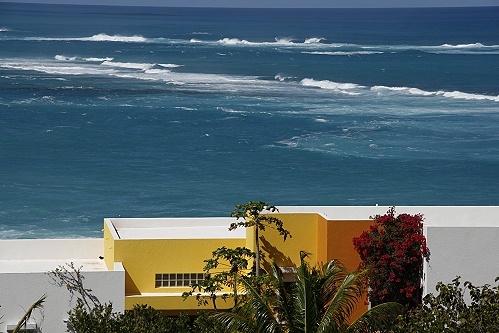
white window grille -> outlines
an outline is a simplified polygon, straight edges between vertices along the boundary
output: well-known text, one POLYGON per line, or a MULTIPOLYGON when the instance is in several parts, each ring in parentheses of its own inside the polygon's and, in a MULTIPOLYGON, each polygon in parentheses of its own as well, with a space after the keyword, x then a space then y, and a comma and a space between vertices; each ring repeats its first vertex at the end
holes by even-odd
POLYGON ((160 274, 155 274, 155 288, 168 287, 188 287, 194 283, 198 283, 205 279, 205 273, 164 273, 160 274))

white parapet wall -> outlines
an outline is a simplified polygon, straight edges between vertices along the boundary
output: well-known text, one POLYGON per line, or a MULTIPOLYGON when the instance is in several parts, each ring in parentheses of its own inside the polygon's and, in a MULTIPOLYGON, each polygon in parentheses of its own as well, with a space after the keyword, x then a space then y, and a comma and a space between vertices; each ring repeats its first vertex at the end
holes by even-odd
POLYGON ((103 257, 103 239, 42 239, 38 240, 0 240, 0 315, 1 319, 0 332, 7 332, 7 327, 16 324, 30 306, 43 295, 47 296, 43 310, 34 312, 34 316, 30 323, 36 326, 40 331, 52 333, 62 333, 67 331, 67 324, 68 312, 76 303, 76 296, 72 298, 68 290, 64 287, 57 286, 47 272, 54 270, 59 266, 73 262, 75 267, 80 267, 84 278, 84 287, 92 290, 92 294, 96 296, 101 303, 113 302, 114 311, 124 311, 125 272, 121 264, 117 263, 113 271, 108 271, 103 260, 98 257, 103 257))
POLYGON ((461 283, 469 281, 478 286, 486 284, 495 285, 495 278, 499 276, 499 226, 493 227, 482 227, 478 226, 460 227, 438 227, 426 226, 425 231, 427 240, 427 244, 431 252, 430 261, 425 264, 425 270, 424 289, 425 293, 432 293, 437 294, 435 287, 438 282, 449 283, 457 276, 461 277, 461 283))

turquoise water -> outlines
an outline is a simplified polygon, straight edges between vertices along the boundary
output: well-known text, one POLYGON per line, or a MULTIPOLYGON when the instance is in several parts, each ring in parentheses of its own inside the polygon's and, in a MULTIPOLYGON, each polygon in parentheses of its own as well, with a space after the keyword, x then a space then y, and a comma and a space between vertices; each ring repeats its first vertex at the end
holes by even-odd
POLYGON ((497 205, 499 201, 499 8, 308 10, 207 9, 0 4, 0 238, 100 237, 103 217, 227 216, 235 204, 260 199, 278 205, 497 205))

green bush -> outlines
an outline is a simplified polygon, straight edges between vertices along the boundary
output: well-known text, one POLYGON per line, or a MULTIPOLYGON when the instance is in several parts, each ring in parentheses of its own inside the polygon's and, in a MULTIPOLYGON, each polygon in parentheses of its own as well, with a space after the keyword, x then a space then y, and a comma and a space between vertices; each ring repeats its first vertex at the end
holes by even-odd
POLYGON ((406 314, 405 317, 400 319, 395 332, 400 333, 418 333, 422 332, 427 333, 455 332, 464 333, 484 333, 499 332, 499 286, 492 287, 489 285, 479 286, 475 286, 470 282, 465 282, 461 288, 460 277, 456 277, 452 282, 448 284, 438 283, 435 289, 439 292, 437 296, 429 294, 424 297, 422 305, 406 314))
POLYGON ((194 320, 184 313, 176 317, 170 317, 155 311, 152 307, 144 305, 136 305, 133 310, 126 311, 123 313, 113 312, 112 304, 98 305, 89 310, 79 298, 76 307, 69 312, 69 324, 72 330, 77 333, 148 333, 152 332, 159 333, 221 333, 225 332, 225 328, 207 314, 203 312, 194 320))

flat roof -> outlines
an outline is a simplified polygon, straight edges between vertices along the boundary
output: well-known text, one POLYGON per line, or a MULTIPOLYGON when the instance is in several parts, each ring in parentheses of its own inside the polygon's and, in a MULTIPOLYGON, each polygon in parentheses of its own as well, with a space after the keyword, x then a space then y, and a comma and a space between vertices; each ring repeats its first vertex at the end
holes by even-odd
POLYGON ((53 270, 59 267, 73 262, 76 268, 82 267, 82 272, 97 271, 108 271, 104 261, 98 258, 94 259, 68 259, 64 260, 0 260, 0 273, 45 273, 53 270))
POLYGON ((236 218, 218 217, 209 217, 205 218, 109 218, 105 219, 108 226, 118 239, 246 239, 246 232, 245 228, 240 228, 230 231, 228 229, 231 223, 235 222, 236 218))
MULTIPOLYGON (((395 206, 397 214, 407 213, 408 214, 422 214, 424 218, 424 225, 434 227, 443 226, 460 227, 499 227, 499 206, 395 206)), ((384 215, 391 206, 380 206, 376 205, 374 206, 278 206, 279 213, 317 213, 323 216, 328 220, 368 220, 371 216, 380 215, 384 215)))

